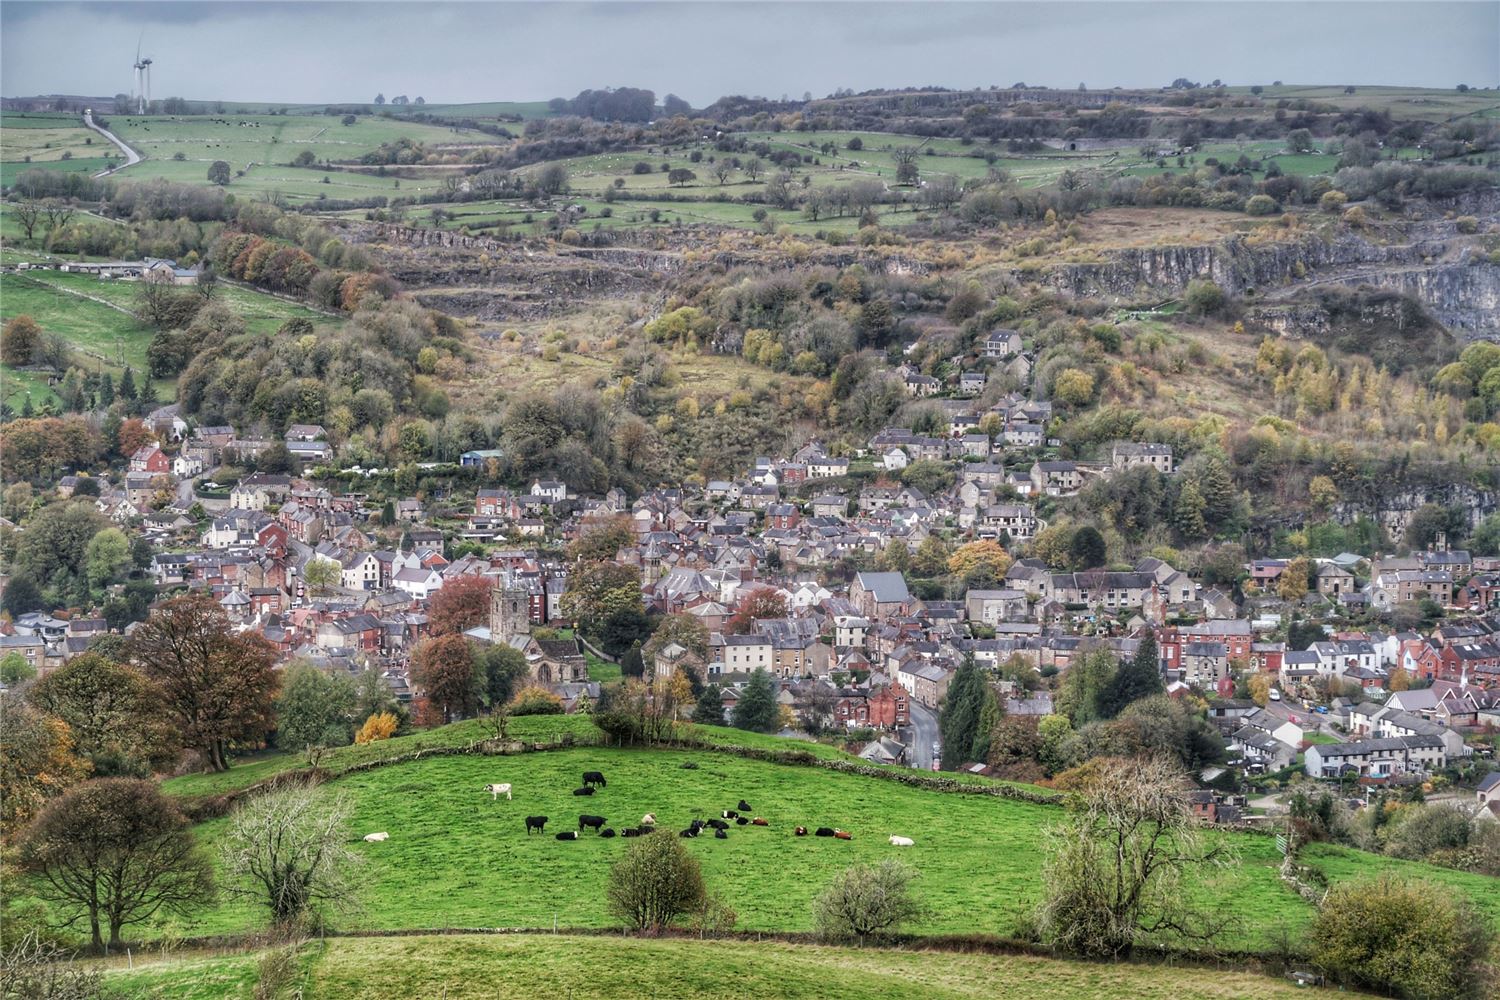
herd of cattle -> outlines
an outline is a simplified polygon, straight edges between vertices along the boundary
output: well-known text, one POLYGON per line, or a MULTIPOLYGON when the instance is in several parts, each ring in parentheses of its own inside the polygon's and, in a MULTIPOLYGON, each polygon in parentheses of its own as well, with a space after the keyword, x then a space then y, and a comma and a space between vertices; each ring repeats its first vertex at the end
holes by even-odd
MULTIPOLYGON (((735 808, 722 810, 718 818, 692 820, 678 835, 683 838, 695 838, 711 829, 715 839, 728 839, 729 825, 770 827, 769 821, 762 817, 753 815, 753 808, 742 798, 735 808)), ((655 813, 646 813, 637 826, 624 828, 618 831, 606 825, 606 817, 580 813, 577 829, 554 834, 557 841, 575 841, 587 830, 592 830, 600 837, 606 839, 621 836, 628 838, 651 834, 658 828, 655 813)), ((607 781, 600 771, 583 772, 581 786, 572 791, 574 796, 593 796, 598 789, 607 788, 607 781)), ((528 816, 524 818, 526 834, 544 834, 549 816, 528 816)), ((852 841, 852 834, 844 830, 825 826, 812 831, 813 836, 852 841)), ((511 785, 506 782, 485 785, 485 791, 490 792, 494 802, 501 793, 511 800, 511 785)), ((915 844, 909 837, 893 835, 888 839, 892 846, 909 847, 915 844)), ((794 831, 795 836, 806 836, 810 833, 806 826, 797 826, 794 831)))

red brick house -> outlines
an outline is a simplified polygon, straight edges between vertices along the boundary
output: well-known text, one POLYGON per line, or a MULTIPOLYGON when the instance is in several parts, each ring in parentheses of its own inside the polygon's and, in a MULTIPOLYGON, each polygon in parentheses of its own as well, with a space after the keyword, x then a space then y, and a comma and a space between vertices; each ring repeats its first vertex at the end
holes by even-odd
POLYGON ((166 474, 171 472, 171 462, 156 444, 149 444, 141 447, 131 455, 129 462, 129 471, 135 473, 166 474))
POLYGON ((909 725, 910 721, 909 694, 904 688, 894 684, 872 689, 866 699, 868 725, 876 728, 889 729, 909 725))

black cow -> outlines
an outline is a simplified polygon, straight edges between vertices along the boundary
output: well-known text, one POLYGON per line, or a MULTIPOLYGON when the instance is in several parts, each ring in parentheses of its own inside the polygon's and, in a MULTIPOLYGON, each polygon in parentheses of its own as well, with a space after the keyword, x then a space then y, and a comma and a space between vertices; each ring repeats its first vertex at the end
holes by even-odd
POLYGON ((588 786, 573 789, 572 795, 577 796, 590 796, 594 794, 595 790, 592 786, 588 786))
POLYGON ((715 839, 727 839, 727 832, 723 829, 715 829, 715 839))
POLYGON ((604 817, 583 814, 579 816, 578 828, 580 832, 586 827, 592 828, 597 832, 602 829, 606 821, 604 817))
POLYGON ((707 825, 719 831, 727 830, 729 824, 723 820, 718 819, 708 820, 707 825))
POLYGON ((696 831, 701 831, 707 823, 701 819, 695 819, 690 822, 690 828, 696 831))
POLYGON ((753 812, 752 807, 743 799, 738 802, 737 809, 742 812, 753 812))
POLYGON ((591 786, 607 787, 607 783, 602 773, 597 771, 583 772, 582 780, 584 785, 591 786))
POLYGON ((735 821, 737 825, 741 826, 748 825, 750 821, 749 819, 743 816, 738 816, 735 821))
POLYGON ((736 810, 722 810, 721 816, 723 819, 728 820, 737 818, 739 814, 736 810))
POLYGON ((527 816, 525 820, 527 836, 534 830, 538 832, 544 832, 544 828, 549 818, 545 816, 527 816))
POLYGON ((693 838, 697 837, 699 833, 699 829, 694 827, 690 827, 679 832, 679 836, 683 838, 693 838))
POLYGON ((797 826, 794 832, 796 836, 806 836, 808 832, 807 828, 804 826, 797 826))
POLYGON ((822 837, 832 837, 836 834, 832 828, 820 827, 815 830, 815 836, 822 837))
POLYGON ((640 836, 641 832, 639 828, 624 828, 621 832, 621 836, 628 838, 640 836))
POLYGON ((575 831, 567 831, 555 835, 555 839, 559 841, 573 841, 579 839, 579 834, 575 831))
POLYGON ((616 831, 612 828, 605 828, 600 831, 599 835, 606 839, 616 837, 616 831))

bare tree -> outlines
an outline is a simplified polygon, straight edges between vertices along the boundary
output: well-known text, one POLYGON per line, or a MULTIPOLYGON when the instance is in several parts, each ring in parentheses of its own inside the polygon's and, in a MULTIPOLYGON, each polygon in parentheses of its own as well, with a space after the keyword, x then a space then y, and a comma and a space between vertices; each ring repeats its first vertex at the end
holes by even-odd
POLYGON ((286 931, 309 917, 322 917, 320 910, 347 911, 352 905, 356 887, 355 870, 361 858, 347 847, 350 804, 342 797, 324 796, 312 787, 295 787, 259 796, 242 805, 232 816, 224 842, 223 867, 231 882, 230 891, 270 911, 272 927, 286 931))
POLYGON ((49 1000, 93 1000, 103 994, 102 970, 79 965, 66 959, 73 957, 51 941, 44 941, 38 932, 30 931, 0 952, 0 996, 7 998, 45 998, 49 1000))
POLYGON ((76 211, 75 206, 70 202, 60 199, 46 199, 42 204, 42 210, 46 216, 49 233, 54 232, 69 222, 76 211))
POLYGON ((720 159, 715 165, 712 170, 713 175, 722 187, 727 181, 727 180, 733 173, 734 169, 727 159, 720 159))
POLYGON ((1110 760, 1070 804, 1068 818, 1048 833, 1049 856, 1044 869, 1045 895, 1037 914, 1043 937, 1065 950, 1095 957, 1123 957, 1140 943, 1172 938, 1210 943, 1225 926, 1224 916, 1194 906, 1191 885, 1203 871, 1231 861, 1223 846, 1206 849, 1188 801, 1187 784, 1177 763, 1164 759, 1110 760))
POLYGON ((857 865, 840 872, 814 902, 814 922, 821 935, 835 940, 855 938, 863 943, 866 938, 893 933, 904 923, 920 919, 926 910, 912 892, 911 885, 917 876, 916 872, 895 859, 886 859, 873 866, 857 865))
POLYGON ((42 213, 41 203, 30 200, 24 200, 13 203, 11 207, 12 214, 24 231, 27 241, 34 239, 34 232, 42 213))
POLYGON ((764 173, 764 163, 758 158, 753 158, 744 163, 742 168, 747 177, 752 183, 757 182, 764 173))

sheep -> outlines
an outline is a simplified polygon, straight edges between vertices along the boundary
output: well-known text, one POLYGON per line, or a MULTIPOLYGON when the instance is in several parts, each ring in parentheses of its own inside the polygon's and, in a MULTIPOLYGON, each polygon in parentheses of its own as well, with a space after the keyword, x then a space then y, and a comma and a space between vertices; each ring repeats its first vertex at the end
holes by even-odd
POLYGON ((911 838, 895 835, 889 837, 889 842, 892 846, 907 847, 914 846, 914 842, 911 838))
POLYGON ((368 834, 364 836, 363 841, 372 843, 383 842, 389 838, 388 832, 377 832, 368 834))

